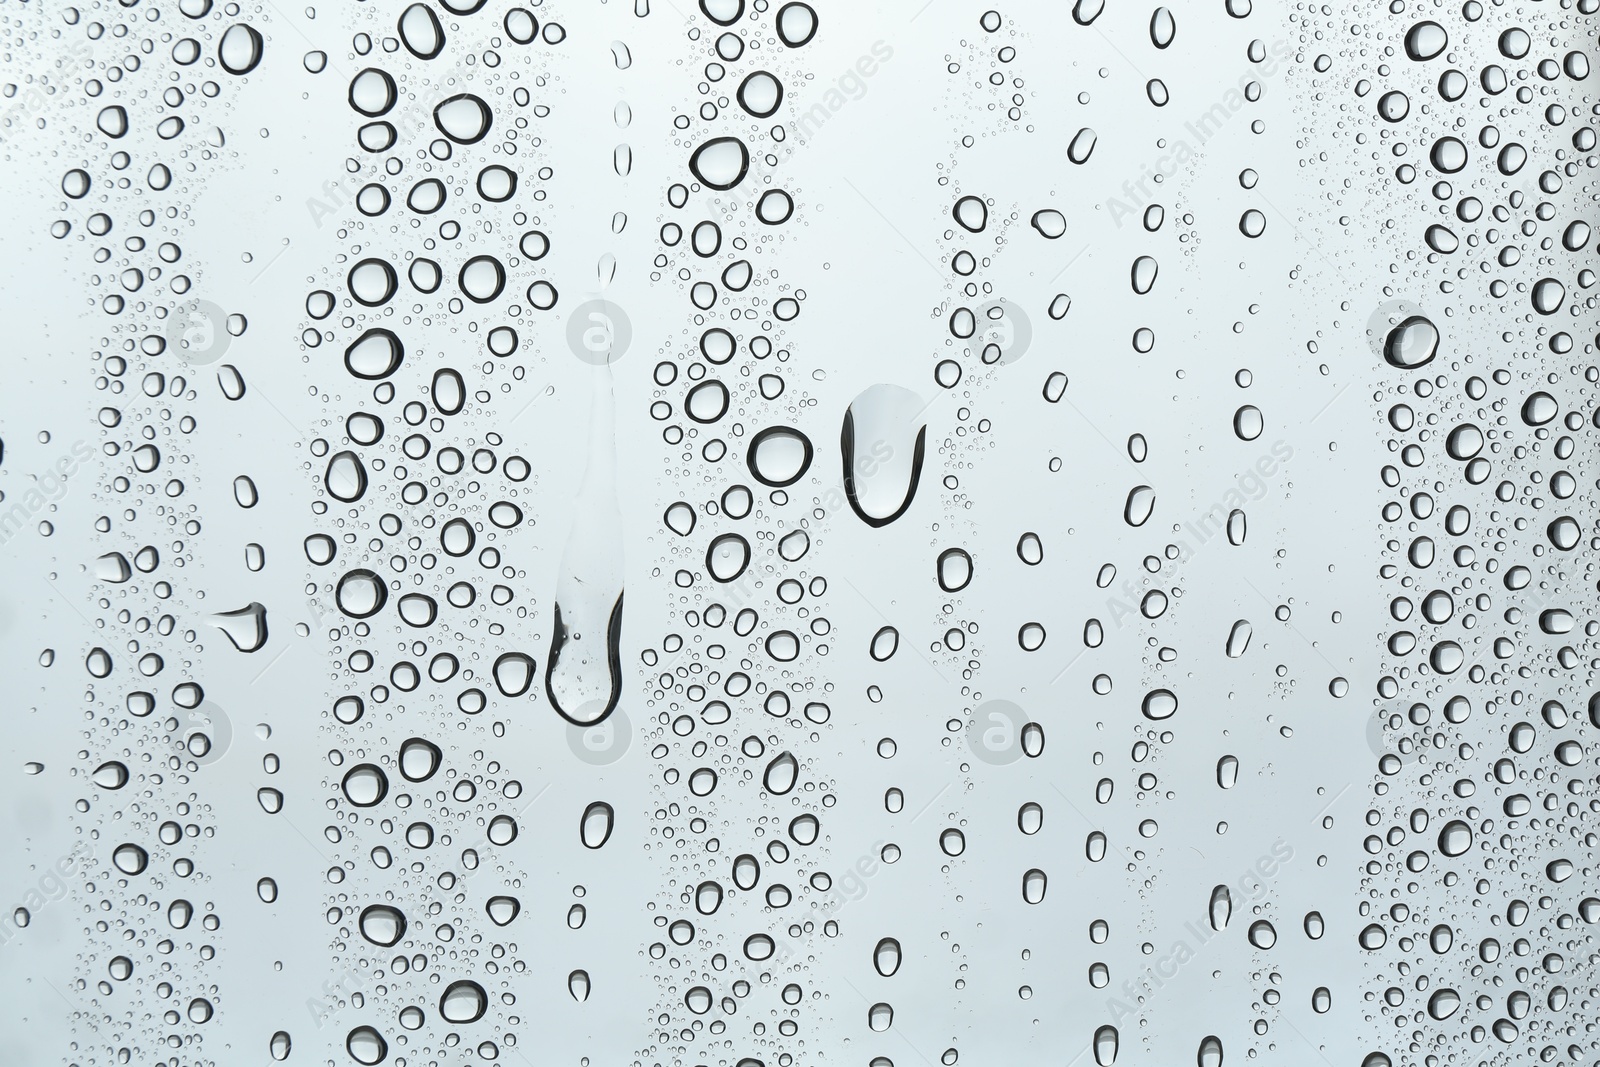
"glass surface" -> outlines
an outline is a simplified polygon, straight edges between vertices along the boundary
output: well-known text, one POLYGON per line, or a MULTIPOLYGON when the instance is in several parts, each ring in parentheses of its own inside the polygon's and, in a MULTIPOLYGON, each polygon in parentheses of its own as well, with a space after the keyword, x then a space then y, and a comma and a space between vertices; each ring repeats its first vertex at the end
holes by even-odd
POLYGON ((198 0, 0 1, 0 307, 6 327, 0 407, 0 1062, 17 1067, 311 1065, 653 1067, 1288 1065, 1447 1067, 1600 1062, 1600 698, 1597 691, 1597 0, 1354 3, 884 0, 381 0, 310 6, 198 0))

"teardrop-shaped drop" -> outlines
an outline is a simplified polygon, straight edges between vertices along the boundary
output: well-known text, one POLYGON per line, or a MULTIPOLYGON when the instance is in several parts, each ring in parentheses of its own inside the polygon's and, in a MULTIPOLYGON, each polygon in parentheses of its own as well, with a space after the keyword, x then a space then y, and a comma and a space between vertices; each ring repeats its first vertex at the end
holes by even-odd
POLYGON ((766 790, 774 795, 785 795, 793 789, 798 779, 798 762, 792 753, 784 751, 770 761, 763 774, 763 785, 766 790))
POLYGON ((354 451, 344 450, 334 454, 329 460, 324 477, 324 486, 329 495, 342 502, 353 502, 358 500, 366 493, 368 478, 364 465, 354 451))
POLYGON ((926 425, 920 418, 927 405, 918 395, 900 386, 881 384, 869 387, 854 399, 845 413, 841 433, 844 485, 851 508, 871 527, 883 527, 905 513, 915 498, 924 459, 926 425))
POLYGON ((554 632, 546 667, 545 690, 553 708, 566 720, 578 726, 592 726, 606 719, 616 708, 622 694, 621 639, 624 563, 620 508, 618 504, 614 398, 610 365, 599 365, 593 371, 587 467, 574 507, 575 513, 559 571, 554 602, 554 632))
POLYGON ((211 624, 224 632, 239 651, 249 653, 255 652, 265 644, 268 634, 266 608, 258 602, 253 602, 243 608, 213 615, 210 620, 211 624))

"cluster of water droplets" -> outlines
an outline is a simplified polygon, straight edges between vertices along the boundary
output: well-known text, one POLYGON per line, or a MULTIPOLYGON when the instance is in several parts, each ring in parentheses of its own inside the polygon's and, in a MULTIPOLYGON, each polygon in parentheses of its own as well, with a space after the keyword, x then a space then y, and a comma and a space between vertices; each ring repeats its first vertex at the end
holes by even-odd
POLYGON ((1600 834, 1596 748, 1600 701, 1595 695, 1594 542, 1597 346, 1593 230, 1596 99, 1586 36, 1569 32, 1596 10, 1591 0, 1554 8, 1469 1, 1427 12, 1398 2, 1332 34, 1315 62, 1318 91, 1351 115, 1349 128, 1319 159, 1359 168, 1367 180, 1328 197, 1340 212, 1368 214, 1399 235, 1381 305, 1367 324, 1367 342, 1381 371, 1370 399, 1388 456, 1379 469, 1380 582, 1387 602, 1382 665, 1372 697, 1377 764, 1365 814, 1365 865, 1356 936, 1368 966, 1361 1014, 1390 1035, 1374 1042, 1369 1064, 1439 1064, 1513 1055, 1569 1064, 1591 1060, 1599 904, 1589 873, 1600 834))

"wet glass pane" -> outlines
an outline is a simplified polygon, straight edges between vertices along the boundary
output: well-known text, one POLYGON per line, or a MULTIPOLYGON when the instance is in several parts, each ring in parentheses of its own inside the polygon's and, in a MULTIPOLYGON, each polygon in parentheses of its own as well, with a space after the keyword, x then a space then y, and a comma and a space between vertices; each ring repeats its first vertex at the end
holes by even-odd
POLYGON ((1596 0, 1366 3, 884 0, 376 0, 315 7, 191 0, 0 1, 0 303, 6 325, 0 415, 0 705, 0 1062, 21 1067, 304 1065, 659 1067, 1326 1064, 1333 1067, 1593 1066, 1600 1058, 1600 801, 1597 583, 1596 0))

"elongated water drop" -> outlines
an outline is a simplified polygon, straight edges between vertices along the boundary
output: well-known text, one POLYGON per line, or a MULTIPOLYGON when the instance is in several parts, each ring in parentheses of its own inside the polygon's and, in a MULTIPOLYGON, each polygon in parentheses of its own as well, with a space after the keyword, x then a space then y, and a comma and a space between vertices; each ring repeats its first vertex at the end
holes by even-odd
POLYGON ((926 425, 919 419, 927 404, 913 392, 900 386, 883 384, 871 386, 856 397, 845 413, 841 434, 844 482, 847 497, 855 513, 870 526, 881 527, 900 517, 911 505, 917 490, 924 457, 926 425))
POLYGON ((602 364, 593 368, 588 460, 557 582, 554 610, 554 632, 545 675, 546 694, 557 713, 579 727, 603 722, 615 709, 622 693, 620 643, 623 602, 624 555, 616 483, 615 403, 610 365, 602 364))
POLYGON ((594 801, 587 806, 581 816, 579 829, 581 842, 587 849, 596 850, 605 845, 612 833, 615 821, 615 811, 611 804, 601 801, 594 801))
POLYGON ((1208 909, 1210 922, 1214 930, 1221 931, 1225 930, 1231 917, 1232 907, 1231 893, 1227 885, 1217 885, 1213 890, 1210 897, 1208 909))
POLYGON ((1219 759, 1216 771, 1217 782, 1220 788, 1231 789, 1237 782, 1239 762, 1234 755, 1225 755, 1219 759))
POLYGON ((886 937, 879 940, 873 952, 873 964, 878 973, 884 977, 892 977, 898 970, 901 962, 902 952, 900 943, 894 938, 886 937))
POLYGON ((1095 1060, 1099 1067, 1112 1067, 1116 1059, 1119 1047, 1119 1033, 1116 1027, 1109 1025, 1103 1025, 1096 1030, 1093 1043, 1095 1060))
POLYGON ((1241 619, 1232 624, 1226 641, 1225 648, 1226 655, 1230 658, 1240 658, 1247 649, 1253 630, 1251 624, 1246 620, 1241 619))

